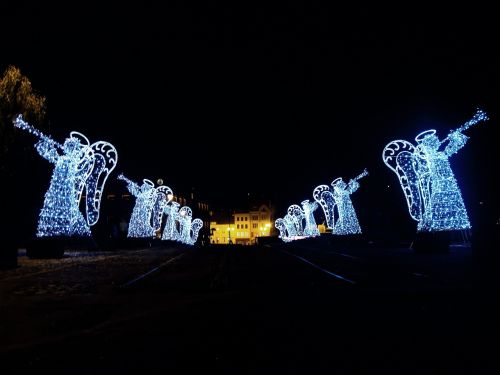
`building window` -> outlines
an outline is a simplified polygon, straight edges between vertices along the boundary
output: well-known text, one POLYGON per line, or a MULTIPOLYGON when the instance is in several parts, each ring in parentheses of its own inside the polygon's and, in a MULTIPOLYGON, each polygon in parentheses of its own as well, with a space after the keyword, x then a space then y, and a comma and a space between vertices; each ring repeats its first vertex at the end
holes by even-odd
POLYGON ((245 224, 245 229, 248 229, 248 224, 245 224))
POLYGON ((253 223, 252 226, 253 230, 254 229, 258 227, 258 224, 257 223, 253 223))

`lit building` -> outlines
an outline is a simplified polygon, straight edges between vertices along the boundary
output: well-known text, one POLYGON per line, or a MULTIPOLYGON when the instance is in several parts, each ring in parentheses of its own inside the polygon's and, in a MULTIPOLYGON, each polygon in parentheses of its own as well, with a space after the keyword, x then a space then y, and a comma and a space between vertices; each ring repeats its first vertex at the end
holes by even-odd
POLYGON ((274 233, 274 228, 272 210, 266 205, 261 205, 256 209, 243 212, 236 212, 232 214, 231 222, 227 223, 212 221, 210 222, 211 244, 237 244, 248 245, 255 244, 258 237, 267 237, 274 233))

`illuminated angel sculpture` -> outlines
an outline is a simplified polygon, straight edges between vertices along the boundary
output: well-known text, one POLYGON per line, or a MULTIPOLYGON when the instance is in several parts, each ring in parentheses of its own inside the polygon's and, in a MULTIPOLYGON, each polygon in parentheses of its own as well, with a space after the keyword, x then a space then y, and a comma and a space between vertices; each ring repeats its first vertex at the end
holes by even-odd
POLYGON ((178 240, 180 235, 177 228, 177 224, 179 220, 178 215, 179 217, 179 210, 180 204, 174 201, 169 205, 164 206, 164 212, 167 216, 166 224, 163 230, 162 236, 162 240, 178 240))
POLYGON ((316 223, 314 216, 314 212, 318 206, 317 202, 309 202, 309 200, 305 200, 301 202, 304 215, 306 223, 304 230, 304 236, 309 237, 315 236, 319 236, 320 234, 319 230, 316 223))
POLYGON ((360 234, 361 230, 354 207, 351 200, 350 195, 359 189, 360 186, 358 180, 368 174, 365 168, 365 171, 347 183, 343 181, 340 177, 334 180, 331 184, 333 188, 333 197, 337 208, 338 218, 331 233, 339 235, 360 234))
POLYGON ((280 233, 278 237, 282 239, 285 242, 290 242, 291 240, 288 234, 288 232, 287 227, 283 218, 279 218, 275 220, 275 226, 279 231, 280 233))
POLYGON ((176 202, 171 202, 171 204, 164 207, 164 213, 168 216, 162 236, 162 240, 172 240, 181 242, 185 244, 192 245, 197 241, 198 235, 200 230, 203 226, 203 221, 200 219, 192 219, 192 211, 187 205, 179 209, 180 205, 176 202))
POLYGON ((396 140, 391 142, 384 148, 382 156, 385 164, 396 173, 405 195, 411 217, 418 222, 417 231, 428 232, 469 229, 471 227, 461 193, 449 162, 449 158, 465 145, 469 137, 465 136, 462 131, 477 123, 489 119, 484 111, 478 110, 473 118, 457 129, 451 132, 442 141, 437 137, 435 130, 427 130, 417 135, 415 145, 403 140, 396 140))
POLYGON ((116 165, 118 156, 115 147, 108 142, 100 141, 91 144, 83 134, 73 131, 62 145, 47 136, 23 120, 20 114, 13 123, 16 127, 26 130, 35 135, 40 139, 35 148, 40 155, 55 165, 49 188, 45 195, 43 208, 40 213, 36 237, 69 236, 91 236, 90 226, 98 222, 102 194, 107 177, 116 165), (86 219, 80 211, 79 206, 84 187, 86 187, 86 219))
POLYGON ((143 183, 141 186, 120 174, 117 178, 127 182, 127 188, 131 194, 136 197, 136 202, 130 219, 128 233, 128 237, 139 238, 153 238, 156 233, 156 229, 153 225, 153 210, 157 197, 157 192, 152 181, 143 178, 143 183))
POLYGON ((202 228, 203 224, 202 219, 196 219, 192 220, 192 210, 187 206, 183 206, 179 211, 178 219, 179 221, 180 232, 178 240, 184 244, 193 245, 196 241, 198 237, 198 231, 202 228))
POLYGON ((298 235, 297 229, 294 218, 289 214, 286 214, 283 219, 287 231, 288 237, 290 240, 294 240, 299 234, 298 235))
POLYGON ((180 230, 179 241, 186 244, 189 243, 191 231, 192 213, 191 208, 187 206, 183 206, 179 211, 178 219, 179 221, 179 226, 180 230))
POLYGON ((283 218, 279 218, 275 220, 275 226, 280 232, 279 238, 281 238, 285 242, 289 242, 294 240, 298 238, 298 236, 294 218, 290 214, 286 214, 283 218))
POLYGON ((295 228, 294 235, 295 236, 304 236, 303 222, 305 218, 305 214, 301 207, 295 204, 294 204, 288 207, 287 214, 292 221, 295 228))
POLYGON ((332 234, 340 235, 361 234, 361 229, 354 207, 351 200, 350 195, 356 191, 360 186, 358 180, 368 175, 366 168, 360 175, 352 179, 347 183, 343 181, 340 177, 331 182, 332 189, 326 185, 321 185, 315 188, 313 192, 313 197, 320 205, 324 212, 328 228, 332 230, 332 234), (337 218, 335 218, 335 211, 337 214, 337 218))

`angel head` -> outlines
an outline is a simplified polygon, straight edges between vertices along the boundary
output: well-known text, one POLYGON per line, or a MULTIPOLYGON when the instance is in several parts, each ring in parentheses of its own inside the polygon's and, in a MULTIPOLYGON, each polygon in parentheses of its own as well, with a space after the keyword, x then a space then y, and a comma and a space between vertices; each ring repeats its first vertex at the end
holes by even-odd
POLYGON ((65 141, 63 145, 63 149, 65 153, 66 154, 70 154, 76 151, 80 151, 82 146, 81 145, 80 140, 74 137, 70 137, 65 140, 65 141))
POLYGON ((441 143, 439 139, 436 135, 436 130, 432 129, 423 132, 417 135, 415 139, 416 141, 425 147, 430 150, 434 150, 434 151, 438 149, 441 143))
POLYGON ((341 177, 334 179, 331 184, 334 189, 344 190, 347 186, 347 184, 343 181, 341 177))
POLYGON ((151 181, 147 179, 143 179, 143 184, 141 186, 141 192, 146 192, 153 188, 154 187, 154 183, 151 181))
POLYGON ((86 154, 91 151, 89 145, 90 147, 90 142, 86 136, 79 132, 72 131, 69 136, 65 141, 63 145, 63 151, 67 154, 78 152, 82 152, 86 154))

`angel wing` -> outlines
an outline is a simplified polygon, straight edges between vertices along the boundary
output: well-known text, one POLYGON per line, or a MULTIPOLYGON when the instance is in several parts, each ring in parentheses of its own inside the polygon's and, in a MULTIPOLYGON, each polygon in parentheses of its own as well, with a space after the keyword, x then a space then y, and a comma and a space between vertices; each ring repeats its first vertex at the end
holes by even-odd
POLYGON ((423 199, 420 185, 419 176, 415 168, 415 162, 416 148, 409 142, 402 140, 396 140, 389 143, 383 150, 382 157, 385 164, 396 173, 406 198, 407 203, 410 215, 414 220, 419 221, 422 219, 423 199))
POLYGON ((112 170, 116 167, 118 156, 116 149, 112 144, 104 141, 99 141, 94 143, 90 146, 94 153, 95 162, 92 170, 86 181, 86 190, 87 194, 86 199, 87 223, 91 226, 97 223, 99 216, 100 204, 105 183, 112 170))
POLYGON ((335 201, 328 185, 319 185, 314 189, 313 193, 313 197, 319 204, 322 208, 325 215, 326 222, 329 229, 333 229, 334 223, 334 213, 335 201))
POLYGON ((193 220, 191 224, 191 234, 189 242, 189 244, 195 244, 197 240, 200 229, 203 227, 203 222, 201 219, 197 218, 193 220))
POLYGON ((95 165, 94 151, 88 146, 84 146, 81 151, 79 155, 79 159, 77 163, 75 174, 75 186, 77 206, 80 204, 81 198, 85 184, 92 171, 92 170, 95 165))

